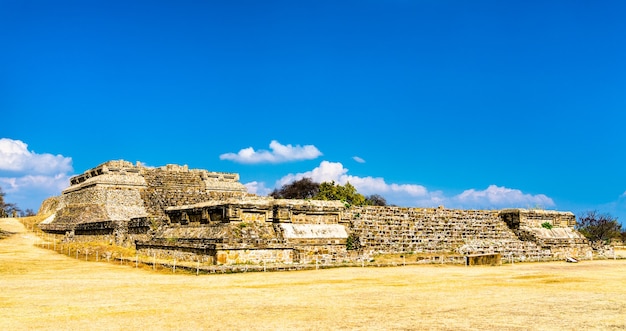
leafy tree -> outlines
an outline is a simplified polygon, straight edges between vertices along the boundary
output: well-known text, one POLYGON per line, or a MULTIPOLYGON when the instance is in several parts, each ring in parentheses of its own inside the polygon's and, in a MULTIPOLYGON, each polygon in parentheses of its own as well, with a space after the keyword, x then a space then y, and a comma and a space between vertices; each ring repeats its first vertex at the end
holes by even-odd
POLYGON ((341 200, 338 190, 337 186, 334 181, 330 182, 324 182, 320 184, 320 190, 316 196, 314 198, 318 200, 341 200))
POLYGON ((349 250, 357 250, 361 248, 362 247, 361 245, 359 236, 353 233, 347 237, 346 244, 346 249, 349 250))
POLYGON ((22 211, 16 205, 12 203, 8 203, 4 201, 5 194, 2 189, 0 186, 0 217, 7 217, 16 215, 22 211))
POLYGON ((340 200, 345 202, 351 205, 364 205, 366 200, 365 197, 357 192, 355 187, 348 182, 343 186, 337 184, 333 181, 329 182, 325 182, 321 183, 318 195, 314 197, 314 199, 323 200, 340 200))
POLYGON ((335 200, 341 200, 348 204, 360 206, 362 205, 385 206, 387 201, 381 196, 376 194, 367 197, 357 192, 356 188, 348 182, 343 186, 335 183, 334 181, 329 182, 317 183, 310 178, 306 177, 285 185, 278 189, 274 189, 269 195, 274 198, 295 199, 335 200))
POLYGON ((270 196, 275 198, 294 199, 309 199, 319 194, 320 184, 312 181, 312 179, 306 177, 301 179, 285 185, 278 189, 274 189, 270 196))
POLYGON ((366 201, 365 203, 366 205, 377 206, 385 206, 387 205, 386 200, 385 198, 377 194, 373 194, 366 197, 366 201))
POLYGON ((617 219, 608 214, 601 214, 594 210, 595 211, 588 211, 579 216, 576 228, 579 231, 592 242, 600 241, 606 243, 610 242, 613 239, 620 239, 622 230, 621 228, 621 224, 618 223, 617 219))
POLYGON ((5 205, 5 201, 4 200, 5 194, 0 186, 0 217, 6 217, 5 205))

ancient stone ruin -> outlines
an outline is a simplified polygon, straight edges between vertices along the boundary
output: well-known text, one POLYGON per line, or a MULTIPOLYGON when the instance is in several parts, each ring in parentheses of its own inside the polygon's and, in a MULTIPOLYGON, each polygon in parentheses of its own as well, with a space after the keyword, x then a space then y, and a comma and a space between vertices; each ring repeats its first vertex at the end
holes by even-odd
POLYGON ((40 226, 43 231, 75 241, 108 241, 117 245, 134 246, 142 254, 221 265, 275 263, 292 264, 323 263, 329 264, 364 261, 377 254, 411 254, 423 260, 461 263, 467 259, 482 255, 498 256, 507 261, 584 259, 591 256, 591 248, 585 238, 575 230, 575 216, 570 212, 518 209, 492 210, 458 210, 442 208, 407 208, 403 207, 349 206, 339 201, 297 200, 276 199, 248 194, 237 174, 190 169, 186 166, 172 165, 154 168, 121 160, 107 162, 70 179, 71 186, 62 192, 52 213, 40 226))

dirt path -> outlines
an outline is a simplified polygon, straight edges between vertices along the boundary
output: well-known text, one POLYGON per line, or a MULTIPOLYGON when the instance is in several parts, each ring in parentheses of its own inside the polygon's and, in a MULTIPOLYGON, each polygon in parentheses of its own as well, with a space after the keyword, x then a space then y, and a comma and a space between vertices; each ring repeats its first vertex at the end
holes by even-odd
POLYGON ((0 218, 0 230, 3 230, 8 232, 17 233, 22 233, 26 232, 26 230, 24 226, 17 219, 13 218, 0 218))
POLYGON ((0 241, 0 267, 5 267, 12 262, 16 262, 24 260, 37 260, 52 253, 44 250, 37 249, 34 244, 42 241, 34 234, 28 231, 16 218, 0 218, 0 230, 2 230, 10 236, 0 241))
POLYGON ((469 267, 432 265, 389 268, 347 268, 291 272, 255 273, 201 276, 157 273, 109 263, 80 261, 33 245, 38 239, 30 233, 15 219, 0 219, 0 229, 17 233, 0 241, 0 330, 129 330, 134 329, 169 330, 485 330, 626 330, 626 260, 584 262, 573 264, 563 262, 514 264, 497 267, 469 267))

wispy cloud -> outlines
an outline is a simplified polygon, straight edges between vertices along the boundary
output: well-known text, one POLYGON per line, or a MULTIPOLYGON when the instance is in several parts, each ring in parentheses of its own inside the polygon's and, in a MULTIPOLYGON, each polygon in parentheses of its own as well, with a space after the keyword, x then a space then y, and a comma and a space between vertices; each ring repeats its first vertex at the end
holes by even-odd
POLYGON ((312 145, 299 146, 301 145, 292 146, 291 144, 283 145, 274 139, 269 146, 271 151, 265 150, 261 150, 255 151, 253 147, 249 147, 241 150, 237 153, 227 153, 220 155, 220 160, 229 160, 235 162, 248 164, 267 163, 279 163, 303 160, 308 160, 315 159, 323 154, 314 146, 312 145))
POLYGON ((608 202, 594 205, 588 205, 580 207, 576 210, 576 214, 578 215, 590 210, 595 210, 599 211, 603 213, 607 213, 614 217, 616 217, 622 226, 626 226, 626 191, 620 195, 616 199, 608 202))
POLYGON ((342 185, 349 182, 361 193, 365 195, 377 194, 381 195, 391 204, 409 207, 435 207, 441 205, 451 208, 478 209, 523 208, 538 206, 545 207, 551 207, 555 206, 554 200, 543 194, 534 194, 525 193, 520 190, 492 185, 483 190, 468 189, 457 195, 448 195, 441 191, 431 191, 421 185, 413 184, 387 183, 384 178, 367 176, 363 177, 348 175, 349 169, 345 168, 341 163, 337 162, 322 161, 318 167, 306 172, 286 175, 276 182, 276 188, 292 182, 307 177, 317 182, 324 182, 333 181, 342 185))
POLYGON ((353 160, 359 163, 365 163, 366 161, 360 157, 356 156, 355 157, 354 155, 353 160))
POLYGON ((59 194, 63 189, 69 185, 69 179, 73 173, 72 158, 59 155, 54 155, 47 153, 39 154, 29 150, 27 144, 21 141, 7 138, 0 138, 0 186, 7 195, 6 201, 17 204, 21 208, 35 208, 45 198, 59 194))

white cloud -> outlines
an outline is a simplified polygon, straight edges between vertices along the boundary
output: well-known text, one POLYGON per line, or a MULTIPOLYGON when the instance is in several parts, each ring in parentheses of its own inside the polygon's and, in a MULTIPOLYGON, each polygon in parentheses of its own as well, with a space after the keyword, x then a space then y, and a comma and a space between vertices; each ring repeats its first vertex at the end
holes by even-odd
POLYGON ((521 190, 491 185, 487 189, 483 190, 469 189, 454 197, 452 202, 464 206, 474 206, 495 208, 518 207, 532 207, 536 206, 547 207, 551 207, 555 205, 554 201, 550 198, 543 194, 539 194, 535 195, 524 193, 521 190))
POLYGON ((146 163, 139 161, 137 161, 137 166, 139 166, 147 168, 151 168, 152 169, 157 167, 153 166, 152 166, 146 163))
POLYGON ((426 188, 420 185, 402 184, 392 184, 386 183, 384 179, 379 177, 361 177, 348 175, 349 169, 345 168, 341 163, 337 162, 322 161, 319 166, 310 171, 296 174, 289 174, 277 181, 276 186, 279 187, 297 180, 307 177, 316 182, 328 182, 333 181, 338 184, 344 185, 348 182, 356 188, 358 192, 366 195, 375 194, 384 195, 387 193, 402 195, 406 195, 412 197, 422 197, 428 194, 426 188))
POLYGON ((48 153, 40 154, 28 150, 28 145, 22 141, 5 138, 0 138, 0 186, 6 194, 5 201, 15 203, 21 208, 37 208, 44 199, 51 196, 59 195, 61 191, 69 185, 69 179, 73 171, 71 158, 60 155, 53 155, 48 153))
POLYGON ((61 155, 54 155, 46 153, 42 154, 35 153, 28 150, 28 145, 19 140, 14 140, 6 138, 0 138, 0 171, 7 171, 22 174, 29 174, 54 175, 60 173, 65 173, 72 172, 72 159, 61 155))
POLYGON ((311 179, 315 182, 326 182, 333 181, 338 182, 341 177, 347 173, 348 169, 345 169, 341 163, 337 163, 325 161, 322 161, 319 166, 310 171, 302 173, 294 174, 289 174, 283 177, 277 181, 276 186, 279 187, 292 182, 306 177, 311 179))
POLYGON ((353 160, 359 163, 365 163, 366 161, 360 157, 356 156, 355 157, 354 155, 353 160))
POLYGON ((69 180, 71 176, 67 174, 58 174, 54 176, 30 175, 19 177, 0 177, 0 185, 6 193, 12 193, 30 191, 35 190, 45 192, 50 192, 56 195, 69 185, 69 180))
POLYGON ((408 207, 435 207, 443 205, 449 208, 474 209, 525 208, 536 206, 547 207, 555 206, 555 201, 543 194, 535 195, 524 193, 520 190, 491 185, 484 190, 469 189, 457 195, 447 195, 440 191, 430 191, 422 185, 410 184, 387 183, 383 177, 363 177, 353 176, 348 174, 349 169, 345 168, 341 163, 337 162, 322 161, 319 166, 310 171, 294 174, 289 174, 276 181, 276 187, 281 187, 294 181, 307 177, 316 182, 326 182, 333 181, 338 184, 343 185, 349 182, 361 193, 365 195, 378 194, 384 197, 388 203, 408 207))
POLYGON ((285 145, 280 144, 277 140, 272 140, 269 146, 271 151, 263 150, 256 151, 251 147, 246 148, 241 150, 237 153, 227 153, 220 155, 220 160, 228 160, 240 163, 252 164, 261 163, 278 163, 294 161, 315 159, 323 154, 314 146, 312 145, 299 146, 301 145, 292 146, 291 144, 285 145))
POLYGON ((265 183, 261 182, 254 181, 244 184, 244 185, 247 189, 248 192, 254 194, 261 196, 265 196, 269 195, 272 191, 272 189, 265 187, 265 183))

